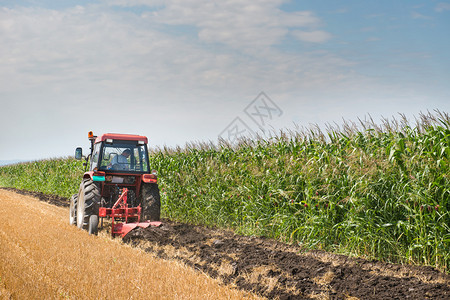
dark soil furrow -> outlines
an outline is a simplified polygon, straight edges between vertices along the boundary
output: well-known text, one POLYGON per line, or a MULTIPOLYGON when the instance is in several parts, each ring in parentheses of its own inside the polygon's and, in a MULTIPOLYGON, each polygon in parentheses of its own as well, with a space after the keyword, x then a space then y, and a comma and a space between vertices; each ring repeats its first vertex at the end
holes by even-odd
POLYGON ((231 232, 180 223, 164 220, 164 225, 159 228, 137 229, 125 237, 125 241, 136 246, 143 246, 149 252, 155 252, 159 257, 177 259, 214 277, 220 279, 226 284, 234 284, 243 289, 255 292, 268 298, 293 299, 327 298, 334 299, 346 299, 350 297, 365 299, 450 299, 449 276, 431 267, 403 266, 347 257, 342 255, 335 255, 320 251, 301 253, 302 248, 284 244, 268 239, 235 235, 231 232), (225 262, 229 267, 224 270, 219 267, 225 262), (178 251, 171 250, 168 246, 178 251))

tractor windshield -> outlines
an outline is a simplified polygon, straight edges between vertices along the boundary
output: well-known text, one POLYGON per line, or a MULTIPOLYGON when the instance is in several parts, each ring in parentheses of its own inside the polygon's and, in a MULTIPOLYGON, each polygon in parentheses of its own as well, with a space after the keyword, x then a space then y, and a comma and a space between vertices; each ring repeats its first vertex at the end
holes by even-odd
POLYGON ((116 141, 111 144, 104 143, 101 152, 100 163, 99 170, 104 170, 132 172, 140 172, 149 173, 148 156, 146 145, 139 145, 133 141, 116 141))

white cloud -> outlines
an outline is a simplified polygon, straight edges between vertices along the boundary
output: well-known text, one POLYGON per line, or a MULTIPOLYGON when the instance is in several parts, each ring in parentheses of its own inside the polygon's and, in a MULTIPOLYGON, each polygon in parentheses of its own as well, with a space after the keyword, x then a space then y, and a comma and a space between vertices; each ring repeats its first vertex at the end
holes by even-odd
POLYGON ((438 12, 442 12, 450 10, 450 3, 446 3, 442 2, 436 5, 435 10, 438 12))
POLYGON ((376 27, 372 26, 368 27, 364 27, 359 30, 362 32, 372 32, 376 31, 376 27))
MULTIPOLYGON (((328 63, 314 54, 305 54, 300 57, 289 56, 270 47, 287 34, 290 26, 319 26, 321 21, 310 12, 287 13, 277 10, 272 2, 264 2, 261 7, 247 4, 242 7, 235 5, 233 1, 221 2, 217 8, 212 4, 205 10, 195 10, 205 2, 191 0, 191 7, 180 1, 172 1, 162 10, 141 16, 137 14, 124 14, 99 7, 77 7, 60 11, 28 8, 4 9, 0 10, 0 44, 9 46, 0 48, 0 89, 13 91, 25 86, 38 89, 44 86, 55 91, 71 91, 79 89, 101 91, 119 90, 134 93, 144 91, 148 94, 165 94, 183 90, 220 92, 227 90, 254 92, 254 86, 270 86, 272 90, 298 87, 298 80, 308 86, 308 76, 320 77, 324 65, 340 74, 342 65, 333 65, 337 60, 331 56, 332 62, 328 63), (201 41, 222 43, 252 54, 241 55, 220 47, 211 50, 195 41, 162 32, 157 25, 163 22, 169 24, 191 24, 199 27, 199 37, 201 41), (302 71, 306 65, 310 66, 307 75, 302 71)), ((300 40, 310 42, 323 42, 331 36, 324 31, 296 32, 300 40)), ((149 0, 138 2, 149 4, 149 0)))
POLYGON ((151 7, 164 5, 165 1, 166 0, 101 0, 102 3, 106 5, 113 6, 133 7, 134 6, 149 6, 151 7))
POLYGON ((152 20, 163 24, 174 25, 190 25, 199 29, 198 37, 201 41, 209 43, 221 43, 233 48, 246 49, 271 46, 279 43, 288 33, 290 29, 301 28, 315 28, 321 25, 321 20, 310 11, 288 12, 283 11, 278 8, 283 1, 268 1, 262 0, 256 1, 232 0, 213 2, 206 0, 171 0, 165 2, 164 7, 155 12, 147 13, 146 16, 152 20))
POLYGON ((416 12, 412 12, 411 15, 413 19, 417 19, 428 20, 432 19, 432 17, 421 14, 416 12))
POLYGON ((334 11, 332 11, 332 13, 337 14, 343 14, 348 13, 349 9, 348 11, 348 8, 341 8, 339 9, 338 9, 334 11))
POLYGON ((370 37, 365 40, 368 42, 376 42, 382 40, 380 38, 376 37, 370 37))
POLYGON ((296 30, 291 33, 299 40, 305 42, 318 43, 322 43, 327 41, 331 38, 331 34, 327 32, 319 30, 309 31, 304 31, 296 30))

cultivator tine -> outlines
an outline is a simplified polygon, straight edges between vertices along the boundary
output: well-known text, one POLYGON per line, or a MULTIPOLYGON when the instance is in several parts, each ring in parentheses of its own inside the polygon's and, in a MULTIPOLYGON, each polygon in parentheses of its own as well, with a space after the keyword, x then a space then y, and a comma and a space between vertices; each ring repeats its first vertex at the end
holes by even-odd
POLYGON ((114 231, 121 235, 122 238, 126 236, 129 232, 137 227, 146 228, 150 226, 153 227, 160 227, 162 224, 162 222, 158 222, 156 221, 152 222, 148 221, 149 222, 131 223, 123 223, 117 224, 114 231))

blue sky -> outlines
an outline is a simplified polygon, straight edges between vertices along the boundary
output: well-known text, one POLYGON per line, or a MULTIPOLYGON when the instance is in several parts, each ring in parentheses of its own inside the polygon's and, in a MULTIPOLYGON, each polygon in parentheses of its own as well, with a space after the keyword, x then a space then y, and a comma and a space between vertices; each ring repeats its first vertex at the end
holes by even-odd
POLYGON ((21 159, 36 159, 72 155, 75 146, 87 146, 86 134, 90 129, 97 133, 108 132, 147 134, 152 146, 181 145, 193 141, 216 141, 223 132, 238 125, 256 132, 259 127, 249 113, 248 106, 271 103, 279 108, 281 113, 266 119, 264 130, 290 128, 295 124, 306 127, 313 123, 321 125, 371 115, 375 120, 403 113, 412 118, 422 112, 435 109, 448 112, 450 107, 450 1, 298 1, 270 0, 251 1, 235 0, 214 1, 204 0, 151 0, 45 1, 32 0, 28 1, 0 1, 0 98, 3 115, 0 124, 5 130, 0 131, 0 160, 21 159))

